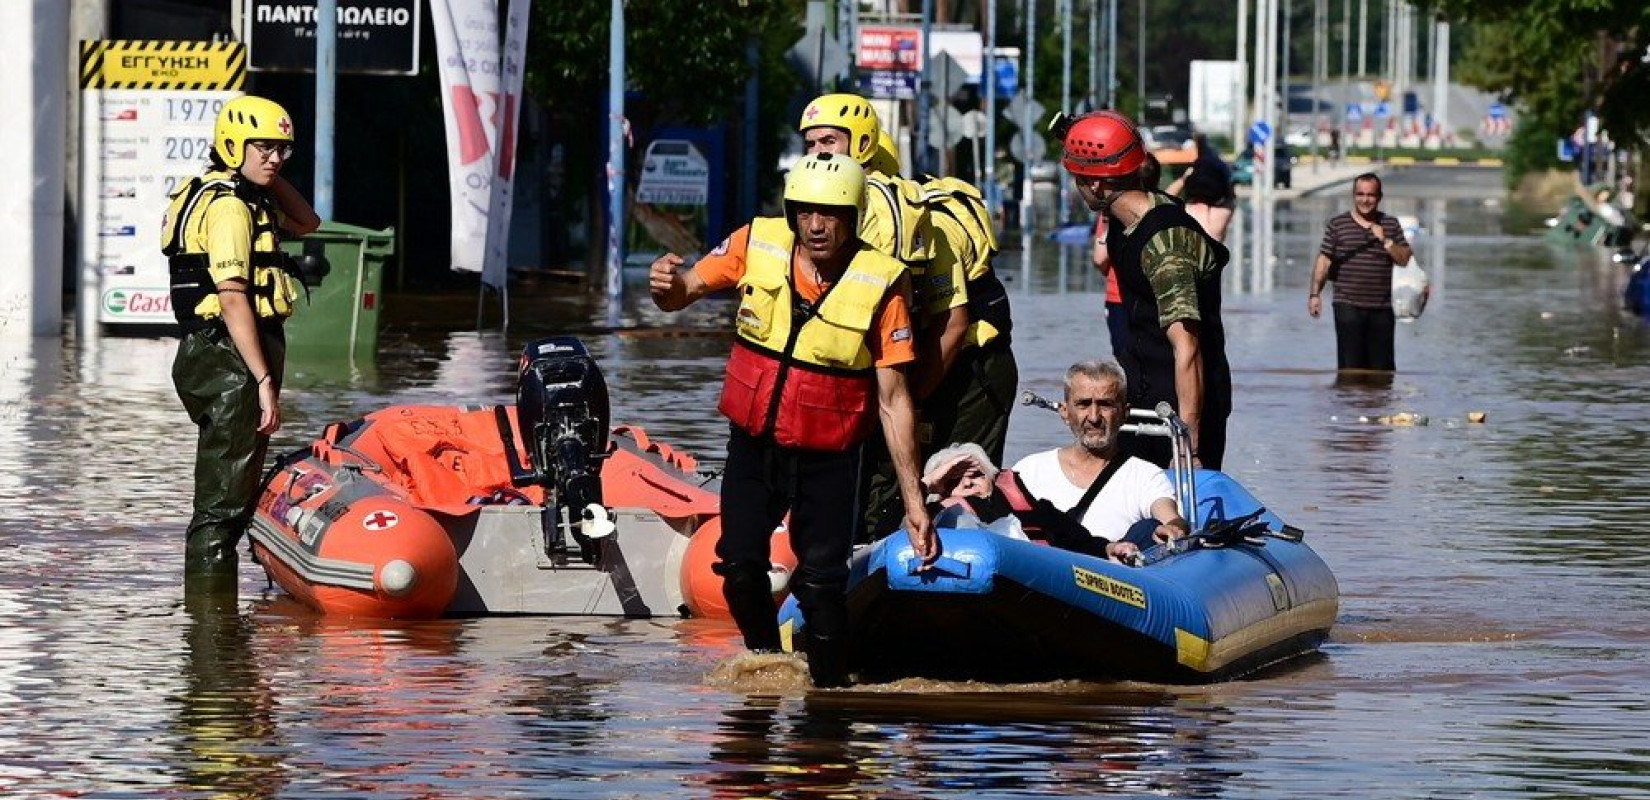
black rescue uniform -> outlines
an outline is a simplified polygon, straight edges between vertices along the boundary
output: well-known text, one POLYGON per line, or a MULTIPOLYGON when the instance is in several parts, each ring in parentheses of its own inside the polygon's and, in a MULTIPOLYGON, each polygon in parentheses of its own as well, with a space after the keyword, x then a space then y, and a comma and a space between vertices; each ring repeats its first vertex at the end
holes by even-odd
MULTIPOLYGON (((1197 448, 1203 467, 1220 470, 1226 444, 1226 424, 1232 408, 1232 386, 1221 314, 1220 276, 1229 256, 1225 247, 1208 236, 1177 200, 1153 193, 1155 205, 1130 231, 1113 219, 1108 229, 1107 245, 1123 299, 1129 330, 1128 344, 1118 358, 1128 381, 1128 400, 1132 408, 1149 410, 1166 401, 1181 414, 1175 380, 1175 354, 1165 328, 1176 321, 1195 322, 1203 368, 1203 398, 1197 448), (1178 308, 1166 318, 1160 311, 1160 298, 1169 298, 1178 308)), ((1170 444, 1161 437, 1125 435, 1125 451, 1166 468, 1170 463, 1170 444)))
POLYGON ((173 194, 162 231, 162 247, 170 265, 172 309, 184 333, 173 366, 173 382, 186 410, 199 430, 194 479, 193 515, 186 534, 186 574, 233 573, 236 567, 235 548, 250 519, 268 437, 257 432, 260 419, 258 379, 247 367, 222 319, 216 283, 241 278, 256 314, 259 341, 271 377, 278 391, 284 367, 285 342, 281 324, 292 312, 299 284, 288 258, 278 249, 280 213, 263 189, 231 172, 214 170, 183 185, 173 194))

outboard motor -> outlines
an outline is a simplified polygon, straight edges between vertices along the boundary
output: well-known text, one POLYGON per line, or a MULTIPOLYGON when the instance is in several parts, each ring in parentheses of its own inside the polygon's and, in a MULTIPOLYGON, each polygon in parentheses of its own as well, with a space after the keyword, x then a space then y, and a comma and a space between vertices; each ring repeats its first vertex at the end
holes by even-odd
POLYGON ((514 476, 517 483, 540 485, 553 495, 553 504, 545 508, 546 547, 551 554, 566 553, 567 543, 562 531, 570 533, 586 563, 596 563, 596 541, 612 534, 616 528, 603 502, 600 468, 608 450, 610 409, 608 389, 599 368, 581 341, 574 337, 552 337, 527 343, 521 357, 517 396, 518 423, 531 459, 530 468, 514 476))

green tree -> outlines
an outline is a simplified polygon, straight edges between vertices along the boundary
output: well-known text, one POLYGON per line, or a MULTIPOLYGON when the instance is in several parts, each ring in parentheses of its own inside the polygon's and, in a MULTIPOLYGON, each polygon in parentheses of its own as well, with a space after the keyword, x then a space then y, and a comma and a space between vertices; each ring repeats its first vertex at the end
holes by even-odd
MULTIPOLYGON (((747 58, 747 41, 756 41, 759 79, 757 165, 771 165, 776 161, 794 121, 790 111, 801 82, 783 56, 802 33, 803 0, 739 0, 735 2, 685 3, 674 0, 629 0, 625 4, 627 121, 638 134, 663 124, 708 125, 729 122, 730 159, 737 170, 746 81, 752 70, 747 58)), ((564 128, 557 135, 566 143, 568 164, 586 167, 568 175, 568 195, 583 196, 593 222, 599 222, 605 189, 606 124, 601 115, 607 106, 610 16, 610 3, 603 0, 555 0, 534 4, 524 86, 564 128)), ((765 169, 759 173, 758 197, 766 196, 777 185, 777 174, 765 169)), ((639 153, 633 150, 629 159, 633 184, 639 153)))
POLYGON ((1463 81, 1501 94, 1516 103, 1522 113, 1519 134, 1514 137, 1509 166, 1510 178, 1553 164, 1552 141, 1573 132, 1588 108, 1597 112, 1604 128, 1618 145, 1643 146, 1650 123, 1650 106, 1642 102, 1650 83, 1650 3, 1634 0, 1437 0, 1438 7, 1450 16, 1478 23, 1456 75, 1463 81))

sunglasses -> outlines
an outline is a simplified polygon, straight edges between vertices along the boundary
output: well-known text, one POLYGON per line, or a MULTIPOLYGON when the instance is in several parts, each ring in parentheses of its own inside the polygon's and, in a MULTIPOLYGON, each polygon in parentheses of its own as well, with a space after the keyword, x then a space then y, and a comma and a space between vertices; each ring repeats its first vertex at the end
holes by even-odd
POLYGON ((248 145, 266 159, 277 154, 284 160, 290 158, 295 149, 291 143, 279 142, 249 141, 248 145))

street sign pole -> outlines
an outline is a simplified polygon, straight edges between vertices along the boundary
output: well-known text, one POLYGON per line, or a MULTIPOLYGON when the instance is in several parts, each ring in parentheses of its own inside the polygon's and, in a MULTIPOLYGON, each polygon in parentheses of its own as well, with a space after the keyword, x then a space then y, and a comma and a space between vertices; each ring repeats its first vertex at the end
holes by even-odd
POLYGON ((921 72, 917 94, 916 134, 913 158, 915 174, 932 171, 928 156, 928 136, 929 94, 931 86, 929 63, 932 56, 931 40, 933 9, 933 0, 923 0, 922 9, 922 55, 921 72))
POLYGON ((997 82, 995 57, 996 39, 996 0, 987 0, 986 7, 984 54, 982 81, 985 85, 985 102, 984 159, 976 161, 979 183, 985 190, 989 209, 995 219, 1000 209, 1000 196, 1001 188, 996 182, 995 159, 996 86, 997 82))
POLYGON ((1026 68, 1026 79, 1024 83, 1024 96, 1027 101, 1022 107, 1021 134, 1026 157, 1022 159, 1022 173, 1020 203, 1021 207, 1020 222, 1023 231, 1030 232, 1032 223, 1032 189, 1030 147, 1030 138, 1038 134, 1033 128, 1031 108, 1034 97, 1035 57, 1035 20, 1036 0, 1027 0, 1025 10, 1026 46, 1023 57, 1026 68))
POLYGON ((336 54, 337 0, 318 0, 316 8, 316 88, 315 111, 316 116, 314 182, 314 209, 321 220, 333 220, 336 54))

